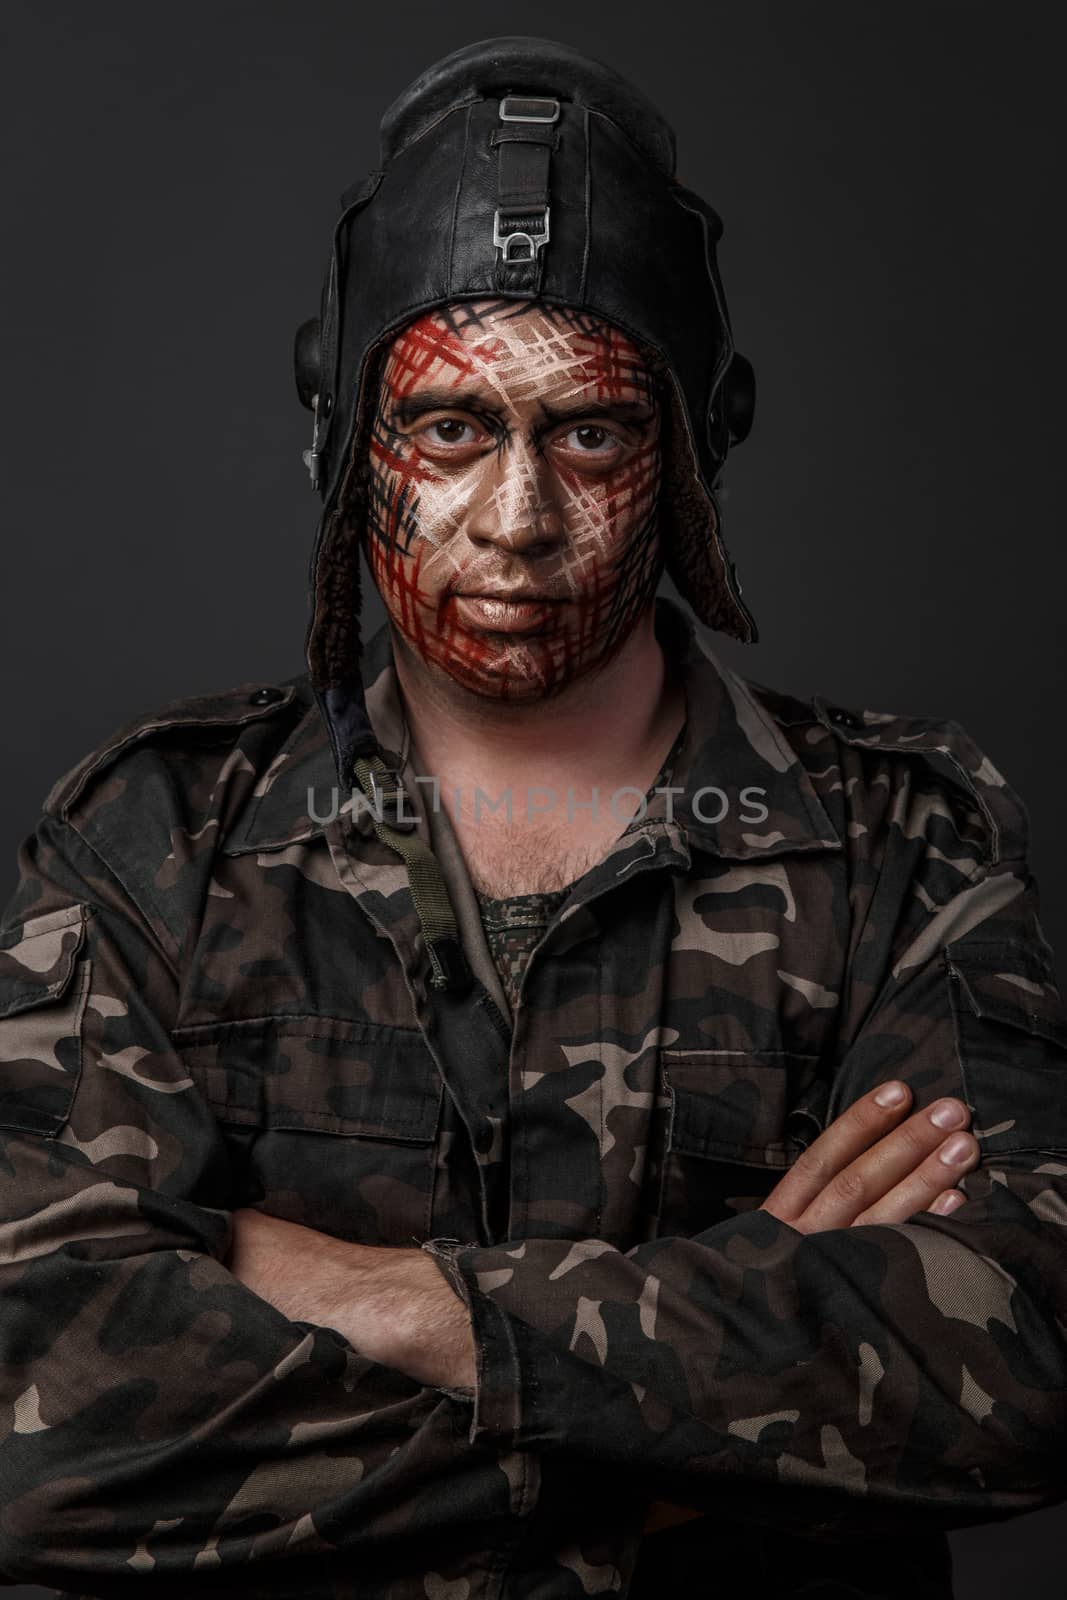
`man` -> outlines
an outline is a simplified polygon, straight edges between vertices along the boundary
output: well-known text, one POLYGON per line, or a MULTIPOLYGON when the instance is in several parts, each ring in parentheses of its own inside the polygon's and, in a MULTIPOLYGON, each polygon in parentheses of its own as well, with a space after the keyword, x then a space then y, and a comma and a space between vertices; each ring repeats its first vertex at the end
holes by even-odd
POLYGON ((174 704, 119 731, 49 793, 0 936, 0 1287, 5 1412, 0 1569, 77 1593, 442 1596, 657 1594, 723 1581, 757 1596, 950 1594, 945 1530, 1057 1499, 1067 1377, 1064 1337, 1065 1020, 1036 918, 1020 805, 958 728, 808 705, 723 672, 682 610, 655 597, 665 564, 702 622, 751 638, 712 493, 727 450, 751 420, 751 379, 731 343, 713 251, 718 219, 673 181, 673 139, 659 116, 610 72, 545 41, 495 40, 449 57, 410 89, 383 123, 383 170, 344 199, 317 343, 305 330, 298 367, 317 421, 309 465, 326 503, 313 563, 307 675, 174 704), (359 666, 358 550, 364 549, 389 615, 359 666))

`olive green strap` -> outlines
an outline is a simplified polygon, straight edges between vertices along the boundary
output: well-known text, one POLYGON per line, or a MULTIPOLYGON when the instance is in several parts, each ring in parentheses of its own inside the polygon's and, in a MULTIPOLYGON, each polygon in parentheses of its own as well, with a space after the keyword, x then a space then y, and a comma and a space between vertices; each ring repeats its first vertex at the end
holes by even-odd
POLYGON ((406 868, 412 896, 431 965, 430 983, 437 989, 463 990, 469 986, 470 974, 462 948, 457 921, 438 860, 426 842, 417 834, 415 820, 401 812, 404 792, 397 773, 377 755, 356 759, 353 772, 370 805, 369 812, 377 838, 401 857, 406 868))

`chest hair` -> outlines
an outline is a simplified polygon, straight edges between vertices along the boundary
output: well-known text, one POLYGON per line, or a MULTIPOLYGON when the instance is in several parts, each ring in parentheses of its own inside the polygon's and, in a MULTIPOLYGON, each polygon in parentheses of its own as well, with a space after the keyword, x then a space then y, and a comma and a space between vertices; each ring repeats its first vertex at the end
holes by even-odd
POLYGON ((534 830, 518 825, 461 825, 456 831, 475 890, 498 899, 521 894, 551 893, 573 883, 601 859, 626 825, 624 819, 595 834, 577 836, 575 828, 534 830))

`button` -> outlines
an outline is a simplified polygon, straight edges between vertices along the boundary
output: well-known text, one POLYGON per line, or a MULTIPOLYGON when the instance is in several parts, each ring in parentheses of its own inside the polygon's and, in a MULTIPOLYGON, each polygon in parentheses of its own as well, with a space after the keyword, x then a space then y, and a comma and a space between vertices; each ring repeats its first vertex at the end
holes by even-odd
POLYGON ((845 711, 840 711, 835 714, 835 719, 840 726, 852 730, 858 729, 863 725, 861 719, 849 712, 845 711))
POLYGON ((264 686, 254 691, 249 697, 249 703, 253 705, 265 705, 277 702, 284 698, 284 692, 276 687, 264 686))

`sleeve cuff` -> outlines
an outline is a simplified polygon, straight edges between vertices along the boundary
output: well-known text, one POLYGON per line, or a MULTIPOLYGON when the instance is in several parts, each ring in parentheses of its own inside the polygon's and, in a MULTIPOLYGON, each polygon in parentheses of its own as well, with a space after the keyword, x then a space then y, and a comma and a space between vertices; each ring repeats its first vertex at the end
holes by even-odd
POLYGON ((474 1264, 481 1247, 463 1244, 453 1239, 431 1239, 420 1246, 431 1256, 469 1311, 476 1350, 476 1375, 474 1392, 447 1388, 440 1391, 458 1401, 472 1405, 472 1418, 469 1434, 470 1443, 487 1443, 504 1452, 516 1449, 522 1426, 523 1398, 522 1368, 511 1318, 478 1288, 474 1264))

